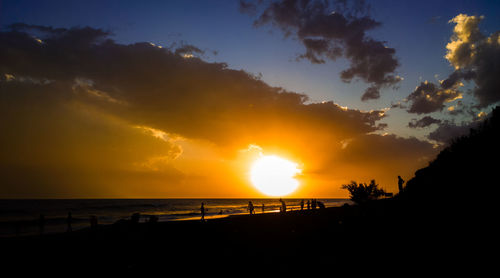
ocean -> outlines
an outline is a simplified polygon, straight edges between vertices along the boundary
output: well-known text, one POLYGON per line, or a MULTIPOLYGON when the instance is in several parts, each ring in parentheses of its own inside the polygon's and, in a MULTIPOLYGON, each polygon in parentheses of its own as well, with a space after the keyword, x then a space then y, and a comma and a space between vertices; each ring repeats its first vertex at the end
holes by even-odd
MULTIPOLYGON (((279 211, 280 205, 279 199, 39 199, 35 200, 0 200, 0 237, 5 237, 40 234, 39 219, 43 214, 44 222, 43 233, 50 233, 65 232, 68 227, 67 222, 68 212, 71 212, 72 217, 71 226, 73 231, 90 226, 90 217, 94 215, 98 220, 98 224, 111 224, 121 219, 129 219, 133 213, 140 213, 140 222, 147 222, 152 215, 158 217, 158 221, 172 221, 200 219, 201 215, 200 210, 201 203, 203 202, 206 210, 205 219, 217 218, 240 214, 246 214, 249 201, 253 203, 256 213, 266 213, 279 211), (264 211, 261 210, 264 204, 264 211)), ((316 199, 324 203, 325 207, 335 207, 353 203, 347 199, 316 199)), ((287 206, 287 211, 300 209, 301 199, 283 199, 287 206)))

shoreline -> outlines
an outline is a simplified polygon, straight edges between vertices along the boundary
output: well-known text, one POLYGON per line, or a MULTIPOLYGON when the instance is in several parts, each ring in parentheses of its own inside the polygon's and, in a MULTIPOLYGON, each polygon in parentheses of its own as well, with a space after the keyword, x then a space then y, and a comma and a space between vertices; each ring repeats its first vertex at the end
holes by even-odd
POLYGON ((440 254, 439 252, 429 254, 429 250, 439 250, 444 247, 449 247, 434 222, 429 222, 422 218, 406 215, 409 211, 395 200, 381 200, 372 204, 335 207, 321 209, 248 215, 233 215, 218 219, 174 221, 151 223, 135 223, 125 220, 109 225, 100 225, 94 229, 86 228, 68 233, 8 238, 0 238, 0 244, 10 256, 7 265, 21 268, 25 265, 45 266, 57 263, 58 269, 79 269, 83 264, 88 269, 94 271, 100 270, 116 272, 153 273, 166 269, 183 268, 191 270, 220 268, 225 269, 247 269, 251 272, 265 271, 269 269, 329 269, 369 258, 383 266, 388 263, 403 262, 411 256, 426 255, 426 260, 440 254))
MULTIPOLYGON (((44 234, 40 235, 38 231, 37 220, 32 220, 30 221, 21 221, 3 222, 11 225, 17 223, 28 223, 32 229, 32 232, 24 233, 17 235, 15 234, 1 235, 0 239, 13 239, 34 238, 54 237, 67 236, 76 233, 87 233, 93 230, 87 222, 89 220, 79 221, 86 224, 76 225, 72 227, 79 226, 79 228, 73 228, 71 232, 63 231, 59 228, 57 231, 47 232, 47 230, 44 234)), ((183 218, 174 218, 163 221, 159 221, 153 224, 161 226, 167 223, 182 222, 202 223, 211 222, 215 220, 228 219, 233 219, 243 217, 257 217, 261 215, 268 215, 283 216, 283 214, 277 210, 269 210, 271 211, 257 212, 251 216, 248 212, 244 213, 219 214, 205 215, 205 221, 201 221, 201 214, 195 216, 183 218)), ((146 220, 136 223, 132 223, 130 217, 121 219, 113 223, 98 224, 97 230, 108 229, 114 226, 125 225, 147 226, 152 224, 147 221, 146 220)), ((305 210, 291 210, 286 212, 287 215, 298 213, 312 213, 315 211, 319 211, 319 209, 313 210, 305 210)), ((67 227, 65 223, 59 224, 62 227, 67 227)), ((330 207, 324 209, 333 209, 339 207, 330 207)))
MULTIPOLYGON (((138 203, 131 203, 131 209, 122 212, 116 211, 91 211, 85 212, 85 204, 52 203, 50 207, 62 207, 56 211, 39 212, 26 210, 31 216, 25 215, 16 219, 14 216, 4 217, 4 221, 0 221, 0 238, 6 238, 20 236, 31 236, 39 234, 39 218, 35 215, 42 214, 45 216, 44 234, 65 233, 68 228, 66 211, 73 212, 72 225, 72 230, 76 231, 91 226, 90 216, 94 215, 98 217, 98 224, 111 225, 119 221, 130 220, 135 213, 139 213, 138 220, 141 223, 150 222, 153 217, 159 222, 182 221, 198 220, 202 217, 200 212, 192 202, 187 209, 177 207, 172 210, 168 201, 178 201, 158 199, 156 203, 144 203, 142 199, 137 199, 138 203), (82 209, 75 210, 63 208, 71 205, 76 207, 83 205, 82 209), (133 210, 138 204, 146 209, 133 210)), ((223 199, 218 200, 200 199, 205 201, 207 211, 205 215, 205 219, 212 219, 223 218, 235 215, 243 215, 248 214, 247 203, 248 199, 240 199, 244 202, 233 202, 233 199, 227 199, 228 203, 223 199)), ((262 214, 261 204, 266 204, 266 209, 264 213, 274 213, 279 211, 278 206, 278 201, 273 199, 262 199, 268 202, 260 202, 256 200, 252 200, 256 203, 255 214, 262 214)), ((112 201, 104 200, 103 204, 90 204, 96 207, 102 206, 106 208, 114 206, 118 208, 127 207, 130 203, 121 204, 121 203, 116 204, 112 201)), ((325 199, 329 206, 327 207, 337 207, 350 202, 350 200, 342 199, 325 199)), ((300 210, 300 199, 289 199, 289 211, 296 210, 300 210)), ((23 211, 21 206, 16 210, 23 211)))

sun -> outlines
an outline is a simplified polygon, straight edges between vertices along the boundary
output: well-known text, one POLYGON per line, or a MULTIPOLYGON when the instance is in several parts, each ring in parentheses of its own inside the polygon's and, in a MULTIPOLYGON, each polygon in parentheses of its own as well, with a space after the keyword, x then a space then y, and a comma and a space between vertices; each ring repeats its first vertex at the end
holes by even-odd
POLYGON ((299 186, 299 182, 295 177, 296 175, 301 173, 301 169, 298 168, 298 164, 274 155, 268 155, 266 156, 262 155, 254 162, 251 168, 250 175, 251 182, 258 190, 267 195, 276 197, 288 195, 296 190, 299 186))

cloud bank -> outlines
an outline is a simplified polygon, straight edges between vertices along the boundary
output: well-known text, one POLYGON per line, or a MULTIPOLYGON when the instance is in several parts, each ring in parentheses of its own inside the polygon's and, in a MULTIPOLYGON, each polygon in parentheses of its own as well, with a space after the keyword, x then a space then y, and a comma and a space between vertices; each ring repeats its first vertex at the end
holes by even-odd
POLYGON ((112 40, 109 32, 88 27, 78 28, 62 28, 17 24, 0 34, 0 81, 2 145, 3 149, 0 161, 2 172, 2 196, 59 197, 127 197, 170 197, 193 196, 198 192, 220 196, 222 190, 236 192, 233 179, 227 178, 229 169, 209 165, 229 160, 249 144, 305 162, 304 174, 311 177, 318 173, 313 188, 323 180, 326 193, 333 177, 341 181, 352 179, 351 175, 363 171, 352 164, 351 172, 325 171, 340 166, 341 154, 361 142, 366 145, 350 160, 364 161, 364 167, 385 165, 387 171, 373 171, 382 181, 395 171, 409 173, 424 163, 422 159, 436 153, 430 144, 413 139, 407 139, 371 134, 384 128, 378 121, 386 116, 384 110, 366 111, 346 108, 332 102, 307 104, 308 96, 270 86, 245 71, 229 69, 224 63, 209 63, 187 53, 199 53, 200 48, 184 44, 180 50, 162 48, 149 43, 121 44, 112 40), (371 142, 380 142, 377 159, 366 159, 371 142), (395 148, 385 140, 405 146, 396 158, 382 154, 395 148), (210 153, 204 146, 218 150, 210 153), (185 148, 185 142, 191 142, 190 148, 185 148), (202 174, 196 169, 203 169, 209 169, 202 174), (399 163, 403 156, 408 163, 399 163))
POLYGON ((425 116, 419 120, 413 119, 412 120, 408 125, 408 127, 413 128, 424 128, 429 126, 433 124, 440 124, 442 121, 438 119, 435 119, 429 116, 425 116))
POLYGON ((497 104, 500 100, 500 82, 498 78, 500 74, 500 31, 493 32, 489 37, 480 31, 479 24, 485 18, 481 16, 471 16, 464 14, 459 14, 448 22, 455 25, 450 40, 446 46, 447 52, 445 57, 454 70, 448 77, 436 83, 424 81, 403 101, 392 105, 392 108, 406 109, 407 113, 424 114, 446 111, 447 114, 456 117, 471 117, 470 121, 457 124, 455 120, 440 120, 427 116, 419 120, 414 119, 407 125, 411 128, 419 128, 426 127, 432 124, 438 124, 438 128, 428 135, 428 139, 443 143, 449 143, 452 138, 466 134, 472 126, 473 128, 486 114, 483 110, 490 106, 497 104), (473 98, 464 102, 463 98, 464 94, 470 94, 473 98), (472 85, 463 93, 464 83, 472 85), (447 105, 457 99, 461 99, 452 105, 447 105))
POLYGON ((425 114, 441 111, 445 108, 445 103, 448 103, 458 99, 462 98, 462 94, 458 90, 450 89, 445 89, 431 82, 425 81, 418 86, 416 88, 407 98, 408 101, 411 102, 410 106, 407 110, 408 113, 425 114))
POLYGON ((473 105, 477 108, 484 108, 490 105, 497 104, 500 100, 500 67, 500 31, 497 31, 488 36, 482 33, 479 28, 479 23, 485 18, 482 16, 471 16, 464 14, 459 14, 448 22, 455 24, 450 42, 446 45, 447 53, 445 57, 454 68, 454 72, 445 79, 436 84, 425 81, 413 91, 408 98, 411 103, 408 112, 411 113, 423 114, 440 111, 444 108, 445 104, 461 97, 460 87, 464 86, 463 82, 468 82, 472 81, 475 86, 471 91, 477 102, 473 105))
POLYGON ((368 36, 367 32, 380 26, 380 23, 367 15, 368 6, 362 1, 326 1, 304 0, 283 0, 279 1, 260 1, 254 2, 240 1, 240 11, 259 16, 254 22, 255 26, 271 25, 281 30, 286 37, 292 36, 300 41, 305 48, 305 53, 299 55, 298 59, 306 59, 315 64, 321 64, 329 60, 334 61, 340 57, 346 58, 350 63, 350 67, 341 72, 341 79, 345 82, 350 82, 355 79, 360 79, 370 84, 370 86, 361 97, 363 101, 380 98, 380 89, 384 87, 393 86, 402 79, 394 73, 399 64, 395 54, 395 49, 386 46, 385 42, 376 40, 368 36))

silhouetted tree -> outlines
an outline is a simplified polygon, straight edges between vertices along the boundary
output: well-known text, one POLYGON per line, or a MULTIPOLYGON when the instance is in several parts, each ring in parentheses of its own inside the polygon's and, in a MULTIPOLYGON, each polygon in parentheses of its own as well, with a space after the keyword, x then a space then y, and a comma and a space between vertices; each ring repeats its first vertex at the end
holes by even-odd
POLYGON ((362 183, 358 183, 352 180, 350 184, 344 184, 341 188, 349 191, 351 200, 358 204, 363 203, 367 201, 376 199, 385 194, 385 190, 378 188, 378 184, 376 184, 375 180, 371 180, 370 184, 362 183))

